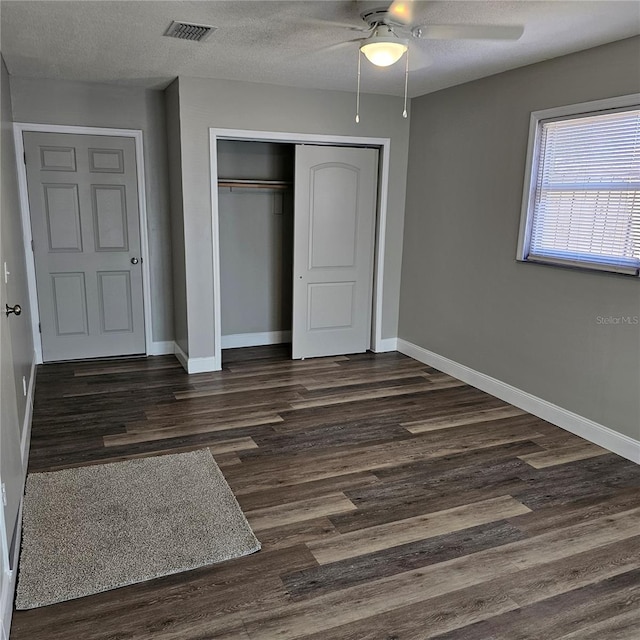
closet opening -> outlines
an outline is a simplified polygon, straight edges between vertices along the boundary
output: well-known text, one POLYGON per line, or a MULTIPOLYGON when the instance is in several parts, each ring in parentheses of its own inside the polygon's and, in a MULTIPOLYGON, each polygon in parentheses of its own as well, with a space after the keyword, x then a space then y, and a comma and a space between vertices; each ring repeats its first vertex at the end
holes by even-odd
POLYGON ((294 144, 244 140, 219 140, 217 146, 221 345, 222 350, 265 345, 282 345, 277 349, 291 355, 293 264, 293 191, 295 148, 294 144))
MULTIPOLYGON (((270 346, 268 351, 300 359, 395 349, 393 340, 382 338, 384 263, 390 152, 390 139, 383 138, 210 128, 210 145, 214 318, 212 329, 215 347, 213 370, 222 370, 222 349, 270 346)), ((234 352, 233 359, 246 354, 234 352)))

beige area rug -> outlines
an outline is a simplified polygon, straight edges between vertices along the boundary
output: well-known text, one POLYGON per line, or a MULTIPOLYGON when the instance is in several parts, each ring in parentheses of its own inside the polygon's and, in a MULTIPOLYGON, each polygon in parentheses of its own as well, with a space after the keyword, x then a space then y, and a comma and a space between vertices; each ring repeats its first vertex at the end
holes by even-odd
POLYGON ((28 475, 24 506, 23 537, 16 602, 17 609, 27 609, 72 599, 250 554, 261 548, 209 449, 186 453, 153 457, 46 473, 28 475))

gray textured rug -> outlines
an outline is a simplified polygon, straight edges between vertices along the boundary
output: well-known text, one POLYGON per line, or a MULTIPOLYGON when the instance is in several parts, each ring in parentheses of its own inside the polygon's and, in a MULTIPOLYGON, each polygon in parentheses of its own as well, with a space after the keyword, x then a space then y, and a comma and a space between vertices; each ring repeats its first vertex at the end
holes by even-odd
POLYGON ((210 452, 206 449, 182 454, 166 455, 28 476, 24 506, 23 537, 16 602, 17 609, 27 609, 63 601, 250 554, 260 549, 260 545, 210 452))

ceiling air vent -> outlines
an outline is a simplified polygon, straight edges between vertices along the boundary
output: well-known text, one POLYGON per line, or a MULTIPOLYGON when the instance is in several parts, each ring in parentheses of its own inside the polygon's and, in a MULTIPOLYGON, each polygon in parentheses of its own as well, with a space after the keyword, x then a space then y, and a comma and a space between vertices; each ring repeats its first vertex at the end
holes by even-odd
POLYGON ((212 33, 216 30, 216 27, 205 25, 173 21, 167 30, 164 35, 175 38, 200 42, 207 40, 212 33))

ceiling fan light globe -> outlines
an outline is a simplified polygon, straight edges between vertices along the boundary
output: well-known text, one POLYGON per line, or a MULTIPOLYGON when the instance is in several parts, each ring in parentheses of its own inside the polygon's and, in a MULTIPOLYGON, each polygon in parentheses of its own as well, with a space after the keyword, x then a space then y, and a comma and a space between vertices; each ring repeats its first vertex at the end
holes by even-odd
POLYGON ((363 44, 360 49, 369 61, 376 66, 383 67, 391 66, 398 61, 407 50, 407 45, 401 42, 378 41, 363 44))

